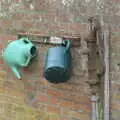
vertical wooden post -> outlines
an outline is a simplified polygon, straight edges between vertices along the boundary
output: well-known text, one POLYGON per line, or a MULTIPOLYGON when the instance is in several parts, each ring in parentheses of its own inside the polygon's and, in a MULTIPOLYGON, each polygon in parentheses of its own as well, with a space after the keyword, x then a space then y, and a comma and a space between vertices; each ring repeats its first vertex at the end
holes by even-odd
POLYGON ((104 59, 105 65, 105 69, 104 84, 104 120, 109 120, 109 83, 110 85, 109 78, 110 80, 109 73, 109 58, 110 60, 109 55, 109 32, 108 31, 104 31, 104 44, 105 52, 104 59))

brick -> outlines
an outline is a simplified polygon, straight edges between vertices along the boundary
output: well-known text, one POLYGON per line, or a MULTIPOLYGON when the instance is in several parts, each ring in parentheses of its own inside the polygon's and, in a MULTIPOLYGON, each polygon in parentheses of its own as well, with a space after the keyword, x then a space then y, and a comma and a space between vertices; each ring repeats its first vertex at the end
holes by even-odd
POLYGON ((8 93, 9 96, 17 98, 22 100, 23 98, 24 100, 25 96, 24 92, 22 92, 17 89, 11 89, 10 87, 6 87, 5 90, 5 94, 7 95, 8 93))
POLYGON ((120 107, 119 103, 115 102, 111 102, 111 103, 110 107, 112 111, 116 110, 120 110, 120 107))
POLYGON ((13 0, 13 3, 18 3, 22 0, 13 0))
POLYGON ((4 79, 0 79, 0 87, 4 87, 4 84, 5 80, 4 79))
POLYGON ((49 115, 48 119, 51 120, 60 120, 59 114, 53 113, 48 113, 48 117, 49 115))
POLYGON ((31 21, 22 21, 22 29, 20 29, 24 31, 25 29, 27 34, 29 30, 30 29, 34 29, 34 23, 31 21))
POLYGON ((47 95, 47 86, 43 85, 40 83, 42 85, 38 86, 37 91, 41 92, 42 93, 46 93, 47 95))
POLYGON ((77 111, 73 111, 69 108, 67 108, 63 107, 62 110, 62 114, 61 115, 66 117, 70 117, 68 118, 73 117, 74 114, 75 116, 76 112, 77 111))
POLYGON ((1 57, 0 59, 0 65, 3 65, 4 63, 3 59, 1 57))
POLYGON ((32 91, 30 92, 35 91, 35 87, 29 87, 27 89, 29 92, 32 91))
POLYGON ((36 103, 36 100, 33 106, 37 109, 39 110, 46 111, 47 109, 47 105, 41 102, 39 102, 37 101, 36 103))
POLYGON ((23 21, 22 24, 23 29, 29 29, 34 28, 34 22, 30 21, 23 21))
POLYGON ((74 105, 74 103, 68 100, 61 100, 60 102, 60 106, 65 107, 72 108, 74 105))
POLYGON ((5 80, 7 76, 6 72, 4 71, 0 71, 0 79, 4 79, 5 80))
POLYGON ((24 27, 22 25, 23 21, 21 20, 13 20, 13 24, 12 28, 15 29, 22 29, 24 27))
POLYGON ((68 83, 64 84, 65 83, 59 83, 61 84, 54 85, 52 86, 60 90, 62 89, 63 90, 69 90, 67 91, 72 90, 74 89, 72 89, 74 86, 74 84, 69 84, 68 86, 68 83))
POLYGON ((83 90, 85 89, 81 88, 81 86, 73 84, 65 83, 66 84, 62 83, 61 84, 55 85, 52 86, 60 90, 64 90, 74 92, 81 92, 79 91, 85 92, 83 90))
POLYGON ((91 120, 91 116, 87 114, 76 113, 76 115, 72 117, 74 118, 72 119, 76 119, 87 120, 91 120))
POLYGON ((48 86, 48 84, 49 84, 47 80, 46 80, 42 77, 41 76, 40 83, 42 85, 48 86))
MULTIPOLYGON (((16 12, 15 14, 14 12, 11 19, 14 20, 22 20, 20 19, 24 20, 25 14, 25 13, 16 12)), ((27 17, 27 14, 26 15, 27 17)))
POLYGON ((91 104, 87 103, 89 104, 85 103, 87 104, 78 103, 74 103, 73 108, 75 110, 79 111, 81 109, 87 113, 90 113, 91 111, 91 104))
POLYGON ((7 73, 7 79, 12 80, 18 80, 18 79, 12 71, 11 68, 7 67, 6 69, 7 73))
POLYGON ((120 111, 115 110, 110 112, 110 118, 111 116, 113 120, 118 120, 120 117, 120 111))
POLYGON ((73 111, 69 109, 63 108, 63 112, 62 110, 63 114, 62 116, 68 117, 74 119, 72 118, 76 119, 80 119, 83 120, 83 119, 87 120, 88 119, 89 120, 90 119, 90 115, 92 115, 85 112, 81 112, 81 113, 74 111, 73 111))
POLYGON ((82 109, 84 112, 90 113, 91 111, 91 104, 86 104, 88 103, 84 104, 80 103, 82 104, 73 102, 66 100, 61 100, 61 101, 60 105, 65 108, 71 108, 73 110, 78 111, 82 109))
POLYGON ((56 18, 55 14, 51 14, 47 13, 46 14, 42 14, 38 16, 33 16, 33 17, 41 19, 41 20, 43 23, 47 21, 50 22, 50 21, 54 21, 55 16, 56 18))
POLYGON ((37 21, 35 22, 39 21, 39 23, 42 15, 43 14, 32 13, 34 14, 30 13, 32 14, 27 14, 27 12, 24 16, 25 21, 26 20, 37 21))
POLYGON ((111 90, 113 90, 120 91, 120 84, 114 83, 112 83, 111 86, 111 90))
MULTIPOLYGON (((1 83, 0 83, 0 94, 4 94, 5 93, 5 88, 1 87, 1 83)), ((1 81, 0 81, 1 82, 1 81)))
POLYGON ((24 92, 24 88, 23 84, 17 81, 13 80, 8 80, 10 81, 6 80, 4 82, 4 87, 7 87, 13 90, 17 90, 18 86, 19 87, 19 91, 23 90, 24 92))
POLYGON ((62 93, 62 98, 65 99, 70 100, 75 102, 84 103, 82 104, 86 103, 90 103, 90 99, 89 96, 86 95, 86 96, 79 95, 79 94, 75 92, 76 93, 74 93, 67 91, 68 92, 64 91, 62 93))
POLYGON ((2 49, 5 47, 7 46, 5 45, 7 45, 9 41, 16 40, 17 36, 15 35, 14 35, 6 34, 8 35, 4 34, 0 34, 0 41, 2 49))
POLYGON ((53 35, 55 33, 57 35, 62 35, 60 34, 65 35, 67 35, 72 36, 70 35, 76 36, 80 35, 80 30, 83 31, 87 28, 86 25, 82 24, 76 24, 78 25, 71 24, 73 25, 69 24, 64 24, 66 23, 62 24, 62 23, 58 25, 59 24, 52 24, 48 22, 48 23, 44 25, 44 21, 43 23, 39 23, 39 25, 35 26, 34 26, 32 22, 29 21, 27 22, 22 23, 24 24, 23 27, 31 28, 31 27, 35 29, 36 29, 36 31, 33 31, 31 30, 32 33, 36 33, 41 34, 42 31, 42 35, 43 34, 47 33, 45 34, 51 34, 51 31, 53 35), (44 27, 48 29, 44 29, 44 31, 42 30, 40 26, 44 26, 42 25, 46 26, 44 27), (76 27, 77 25, 77 29, 75 29, 76 27), (39 29, 38 32, 37 31, 37 29, 39 29), (48 33, 45 32, 49 31, 48 32, 48 33))
POLYGON ((1 64, 0 67, 0 71, 2 71, 6 72, 7 70, 7 66, 5 64, 1 64))
POLYGON ((61 110, 60 111, 60 107, 57 107, 52 105, 48 105, 47 107, 47 111, 50 112, 57 113, 55 114, 60 114, 61 110))
POLYGON ((56 90, 48 89, 47 92, 48 95, 57 97, 61 97, 62 93, 60 91, 56 90))
POLYGON ((120 97, 119 93, 114 95, 113 96, 116 101, 120 101, 120 97))
POLYGON ((6 34, 0 34, 0 40, 5 41, 12 40, 16 40, 17 36, 16 35, 12 35, 8 34, 10 35, 6 34))
POLYGON ((112 2, 120 3, 120 0, 112 0, 112 2))
POLYGON ((37 93, 35 99, 40 102, 47 103, 48 103, 50 99, 48 95, 45 95, 41 93, 37 93))
POLYGON ((4 28, 12 28, 12 25, 13 21, 12 20, 4 19, 0 19, 0 24, 2 27, 2 29, 4 25, 4 28))
POLYGON ((63 116, 59 119, 62 120, 72 120, 72 118, 67 117, 63 116))
POLYGON ((52 104, 58 106, 60 105, 60 102, 58 98, 54 97, 50 97, 50 104, 52 104))

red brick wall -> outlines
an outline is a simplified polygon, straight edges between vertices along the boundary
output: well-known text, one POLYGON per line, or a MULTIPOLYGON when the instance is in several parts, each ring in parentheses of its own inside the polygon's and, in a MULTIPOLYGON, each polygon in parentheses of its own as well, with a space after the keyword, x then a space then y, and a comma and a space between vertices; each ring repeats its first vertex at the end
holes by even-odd
MULTIPOLYGON (((17 79, 11 71, 4 63, 2 59, 0 59, 1 65, 0 79, 5 79, 4 85, 5 89, 5 90, 9 90, 7 94, 10 94, 12 98, 15 95, 17 98, 18 96, 22 99, 24 95, 22 94, 26 94, 25 101, 26 101, 28 105, 32 106, 34 108, 40 109, 44 111, 51 112, 53 112, 57 114, 61 117, 61 120, 66 119, 70 120, 75 119, 83 119, 87 120, 91 119, 91 105, 89 93, 89 89, 86 83, 85 82, 87 79, 87 69, 82 66, 83 63, 85 63, 85 59, 81 59, 79 55, 77 52, 79 48, 74 48, 72 49, 73 63, 74 68, 73 69, 73 74, 72 78, 68 81, 68 83, 53 84, 46 81, 43 76, 43 72, 44 60, 43 62, 45 51, 47 50, 48 46, 43 46, 37 45, 39 52, 39 53, 37 57, 29 67, 21 70, 22 78, 21 83, 24 84, 24 90, 23 87, 21 88, 12 87, 14 86, 14 82, 12 81, 18 81, 17 79)), ((1 47, 1 49, 4 48, 9 40, 14 40, 18 37, 13 35, 9 35, 5 34, 7 35, 0 35, 1 47)))
MULTIPOLYGON (((71 119, 80 120, 87 120, 91 119, 91 106, 88 86, 84 83, 86 79, 83 69, 88 69, 81 63, 85 62, 84 56, 80 57, 77 52, 80 50, 72 49, 73 60, 74 68, 74 72, 75 74, 68 83, 64 84, 55 85, 47 82, 42 75, 43 65, 43 61, 44 53, 48 46, 43 46, 37 45, 39 50, 39 54, 37 58, 29 68, 22 70, 22 75, 23 79, 19 82, 25 87, 19 87, 19 89, 13 86, 13 84, 16 79, 13 74, 7 67, 3 65, 3 61, 0 60, 1 64, 0 71, 0 79, 3 80, 3 79, 7 81, 6 86, 9 94, 14 96, 14 95, 23 99, 23 94, 25 94, 25 100, 27 104, 33 108, 41 109, 45 111, 49 111, 53 112, 58 113, 62 120, 73 120, 71 119), (15 91, 14 94, 9 90, 15 91)), ((5 35, 1 35, 0 43, 0 49, 4 46, 8 40, 12 39, 12 40, 16 38, 18 33, 21 32, 25 33, 26 32, 34 33, 44 35, 54 35, 58 36, 63 35, 72 36, 76 36, 80 35, 84 41, 84 36, 88 29, 88 24, 87 20, 89 16, 99 16, 99 2, 96 2, 96 0, 74 0, 74 4, 68 4, 64 5, 60 0, 58 0, 51 2, 53 0, 37 0, 32 2, 33 5, 35 5, 34 9, 30 9, 30 0, 27 3, 22 0, 12 0, 12 4, 10 3, 3 4, 2 9, 7 11, 7 16, 5 11, 3 15, 0 19, 0 33, 5 35), (10 10, 7 8, 13 4, 14 2, 14 10, 10 14, 10 10)), ((120 98, 119 93, 120 89, 120 85, 119 78, 120 80, 119 69, 119 49, 120 49, 119 45, 120 37, 119 32, 120 10, 119 6, 120 4, 120 0, 106 0, 104 3, 105 8, 104 15, 104 21, 108 28, 107 29, 111 26, 111 47, 110 45, 111 50, 110 65, 111 65, 110 72, 111 83, 110 94, 110 116, 111 120, 118 120, 120 117, 120 108, 119 104, 120 98)), ((19 83, 16 82, 17 86, 19 83)))
MULTIPOLYGON (((45 52, 49 46, 45 46, 37 44, 36 45, 38 49, 39 53, 37 57, 29 67, 21 70, 22 80, 18 82, 14 83, 13 81, 18 81, 14 75, 8 67, 3 63, 2 59, 0 59, 1 65, 0 63, 1 68, 0 73, 0 79, 5 80, 4 85, 5 90, 11 97, 15 96, 15 97, 23 99, 31 108, 36 108, 37 110, 41 110, 47 112, 52 112, 58 114, 60 120, 91 120, 91 105, 88 85, 86 84, 87 76, 87 57, 83 55, 81 57, 78 50, 81 48, 72 48, 73 70, 73 75, 68 83, 63 83, 55 85, 46 81, 43 76, 43 72, 44 60, 43 62, 45 52), (18 87, 14 87, 20 84, 24 85, 17 88, 18 87)), ((9 40, 14 40, 18 38, 17 34, 21 32, 22 33, 30 32, 31 33, 43 35, 70 36, 81 36, 84 42, 84 33, 86 33, 88 29, 88 23, 83 20, 87 17, 81 17, 77 22, 77 15, 73 11, 72 15, 71 12, 72 8, 67 8, 60 4, 56 2, 51 4, 46 2, 37 3, 35 9, 30 10, 28 3, 21 3, 18 1, 14 1, 18 6, 14 12, 0 19, 1 28, 0 29, 1 34, 0 37, 0 45, 1 49, 5 47, 9 40)), ((83 47, 86 44, 83 42, 83 47)), ((10 6, 9 4, 6 6, 10 6)))

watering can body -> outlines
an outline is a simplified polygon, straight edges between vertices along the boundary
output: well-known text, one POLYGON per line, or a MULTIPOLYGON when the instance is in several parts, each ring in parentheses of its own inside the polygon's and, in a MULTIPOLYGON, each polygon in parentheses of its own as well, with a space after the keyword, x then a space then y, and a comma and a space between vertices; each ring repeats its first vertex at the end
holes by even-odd
POLYGON ((70 73, 71 65, 71 61, 70 46, 70 42, 69 40, 67 41, 66 42, 67 45, 65 46, 59 46, 51 48, 49 48, 45 57, 44 75, 47 80, 54 83, 66 82, 68 80, 70 73))
POLYGON ((31 58, 35 56, 36 52, 36 47, 26 38, 21 38, 21 39, 14 41, 8 44, 6 48, 4 49, 3 54, 3 59, 12 70, 15 73, 16 77, 20 79, 21 77, 19 73, 19 68, 22 67, 27 67, 29 63, 31 58))

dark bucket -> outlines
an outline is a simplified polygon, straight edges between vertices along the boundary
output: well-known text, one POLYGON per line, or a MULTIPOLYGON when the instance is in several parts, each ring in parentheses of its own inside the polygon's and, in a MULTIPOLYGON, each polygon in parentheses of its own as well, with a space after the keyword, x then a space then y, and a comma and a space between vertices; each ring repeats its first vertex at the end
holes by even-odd
POLYGON ((47 80, 53 83, 58 83, 65 82, 69 79, 70 75, 71 65, 71 59, 70 46, 71 44, 70 40, 66 40, 65 43, 65 45, 57 46, 58 47, 49 48, 45 56, 45 61, 44 72, 44 76, 46 79, 47 80))

